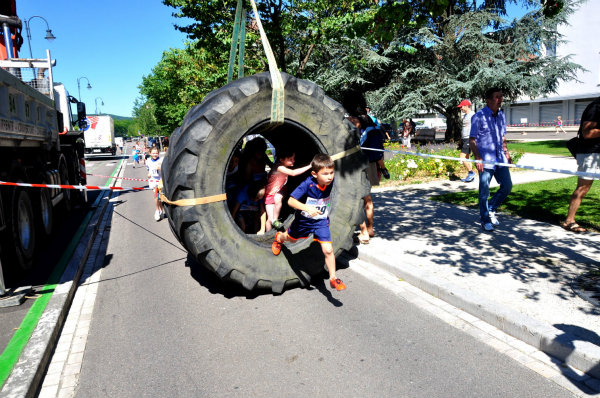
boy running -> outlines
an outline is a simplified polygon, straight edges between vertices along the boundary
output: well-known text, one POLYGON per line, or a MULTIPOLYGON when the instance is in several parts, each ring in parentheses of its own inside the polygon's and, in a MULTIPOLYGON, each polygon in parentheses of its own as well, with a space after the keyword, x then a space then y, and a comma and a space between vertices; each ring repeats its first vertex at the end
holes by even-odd
POLYGON ((272 251, 274 255, 280 255, 282 243, 308 237, 312 233, 315 240, 320 243, 325 258, 325 262, 329 272, 330 286, 338 290, 343 290, 347 287, 340 279, 336 278, 335 260, 329 227, 330 197, 333 185, 334 173, 334 163, 330 156, 323 154, 316 154, 311 163, 312 170, 310 176, 293 191, 288 201, 289 206, 296 209, 295 219, 287 232, 277 233, 272 244, 272 251))
POLYGON ((154 189, 155 209, 154 219, 159 222, 164 212, 162 203, 159 198, 158 188, 158 184, 161 177, 161 170, 162 160, 159 156, 159 150, 157 147, 153 147, 150 154, 150 158, 146 160, 146 165, 148 172, 149 183, 149 187, 154 189))

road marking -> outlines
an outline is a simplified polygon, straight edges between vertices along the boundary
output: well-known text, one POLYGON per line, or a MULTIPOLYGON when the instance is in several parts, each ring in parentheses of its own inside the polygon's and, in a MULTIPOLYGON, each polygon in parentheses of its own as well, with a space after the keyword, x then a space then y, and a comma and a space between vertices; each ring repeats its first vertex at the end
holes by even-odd
POLYGON ((597 392, 591 391, 600 391, 600 381, 580 371, 570 367, 563 362, 503 332, 499 329, 450 304, 427 293, 403 280, 390 272, 375 265, 357 259, 350 261, 350 269, 355 272, 392 292, 397 296, 440 319, 450 325, 472 336, 491 347, 515 360, 524 366, 563 387, 578 397, 597 397, 597 392), (584 391, 590 391, 589 395, 584 391))

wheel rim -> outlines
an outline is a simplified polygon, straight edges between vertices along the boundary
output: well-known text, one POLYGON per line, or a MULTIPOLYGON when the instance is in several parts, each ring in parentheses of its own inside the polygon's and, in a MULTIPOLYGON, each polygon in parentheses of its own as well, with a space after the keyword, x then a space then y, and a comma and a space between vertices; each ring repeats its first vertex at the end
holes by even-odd
POLYGON ((49 196, 47 190, 41 190, 40 196, 40 200, 41 220, 45 231, 48 235, 51 231, 51 210, 52 212, 51 204, 49 201, 49 196))
POLYGON ((17 212, 18 231, 18 235, 20 243, 22 247, 25 251, 30 251, 33 240, 32 242, 32 226, 31 224, 33 221, 31 217, 31 213, 26 203, 22 198, 24 193, 19 194, 19 200, 17 212))
MULTIPOLYGON (((68 172, 65 164, 63 162, 61 169, 61 184, 66 185, 70 185, 68 174, 68 172)), ((71 193, 69 189, 63 189, 64 197, 65 195, 66 200, 70 200, 71 193)))

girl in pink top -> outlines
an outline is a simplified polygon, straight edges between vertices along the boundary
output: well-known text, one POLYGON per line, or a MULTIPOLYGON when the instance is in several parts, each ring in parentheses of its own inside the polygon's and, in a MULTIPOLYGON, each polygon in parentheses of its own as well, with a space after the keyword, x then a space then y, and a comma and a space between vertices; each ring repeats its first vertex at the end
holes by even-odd
POLYGON ((563 122, 561 116, 558 116, 557 118, 557 122, 555 128, 555 134, 559 134, 559 128, 564 134, 568 134, 567 133, 563 128, 563 122))
POLYGON ((282 200, 285 193, 285 186, 289 176, 298 176, 310 170, 311 164, 297 169, 292 169, 295 162, 295 153, 285 149, 281 149, 277 161, 269 174, 265 192, 265 204, 267 216, 266 231, 271 230, 274 221, 278 220, 282 205, 282 200))

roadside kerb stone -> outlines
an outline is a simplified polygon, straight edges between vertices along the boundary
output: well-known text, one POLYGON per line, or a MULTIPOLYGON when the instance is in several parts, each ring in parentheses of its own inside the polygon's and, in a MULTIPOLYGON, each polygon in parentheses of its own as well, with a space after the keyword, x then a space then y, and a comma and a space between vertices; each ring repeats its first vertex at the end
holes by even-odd
POLYGON ((496 327, 506 333, 594 377, 600 378, 600 347, 588 342, 578 341, 576 337, 562 331, 550 325, 493 302, 479 295, 436 277, 429 275, 425 272, 408 264, 394 266, 399 257, 393 258, 380 252, 373 254, 368 246, 360 246, 358 258, 364 261, 384 268, 393 272, 408 282, 424 291, 461 309, 496 327))

